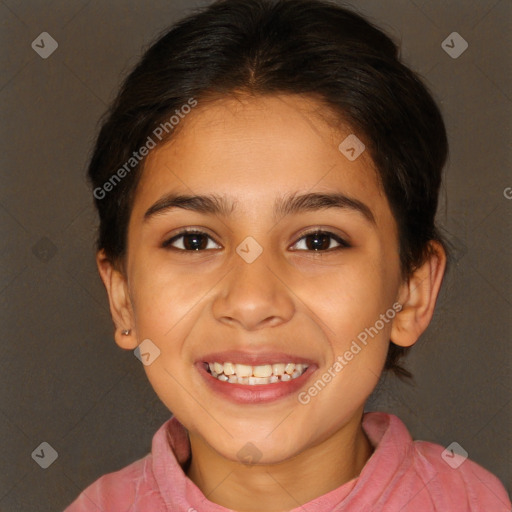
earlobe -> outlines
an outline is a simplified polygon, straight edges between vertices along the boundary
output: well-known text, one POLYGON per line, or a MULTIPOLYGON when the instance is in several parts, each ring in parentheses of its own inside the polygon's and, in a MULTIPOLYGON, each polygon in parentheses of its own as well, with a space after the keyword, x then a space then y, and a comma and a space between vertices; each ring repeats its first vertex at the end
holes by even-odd
POLYGON ((412 273, 408 281, 403 283, 400 292, 399 301, 403 309, 395 316, 391 332, 391 339, 394 344, 405 347, 413 345, 428 326, 434 313, 435 306, 442 282, 446 266, 446 254, 441 244, 436 241, 430 241, 430 254, 424 263, 412 273))
POLYGON ((133 312, 125 277, 121 271, 115 268, 111 261, 107 257, 102 249, 101 250, 97 252, 96 260, 99 273, 107 291, 112 318, 115 325, 115 342, 122 348, 130 350, 136 348, 138 344, 134 324, 133 312))

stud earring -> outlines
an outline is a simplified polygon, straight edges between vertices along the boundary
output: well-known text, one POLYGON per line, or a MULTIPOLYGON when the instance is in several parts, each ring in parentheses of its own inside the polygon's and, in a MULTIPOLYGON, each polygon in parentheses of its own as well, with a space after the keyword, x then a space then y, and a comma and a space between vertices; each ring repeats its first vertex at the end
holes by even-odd
POLYGON ((130 334, 131 330, 129 329, 125 329, 121 331, 122 335, 128 336, 130 334))

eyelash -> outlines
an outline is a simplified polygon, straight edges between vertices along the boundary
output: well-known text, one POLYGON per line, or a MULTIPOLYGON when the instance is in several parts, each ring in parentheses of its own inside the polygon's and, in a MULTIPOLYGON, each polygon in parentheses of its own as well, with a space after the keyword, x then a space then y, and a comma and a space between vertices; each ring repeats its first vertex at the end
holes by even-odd
MULTIPOLYGON (((321 250, 297 250, 301 252, 322 253, 331 252, 352 247, 349 243, 337 235, 331 232, 319 229, 316 229, 303 233, 294 245, 295 245, 300 241, 311 235, 326 235, 340 244, 338 247, 321 250)), ((214 239, 203 231, 192 229, 186 229, 181 231, 169 239, 163 242, 162 248, 184 252, 203 252, 208 249, 195 250, 179 249, 170 245, 177 240, 187 235, 204 235, 212 240, 214 239)))

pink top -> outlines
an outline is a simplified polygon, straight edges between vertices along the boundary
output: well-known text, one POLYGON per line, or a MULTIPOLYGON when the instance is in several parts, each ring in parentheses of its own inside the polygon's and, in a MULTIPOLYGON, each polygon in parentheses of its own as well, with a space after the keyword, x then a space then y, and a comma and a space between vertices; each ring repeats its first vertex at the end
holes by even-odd
MULTIPOLYGON (((444 452, 443 446, 423 441, 413 441, 406 427, 397 416, 379 412, 371 412, 363 415, 363 428, 375 450, 358 477, 290 512, 359 512, 363 511, 402 512, 511 512, 512 506, 506 491, 500 481, 485 469, 468 459, 458 459, 456 452, 444 452)), ((181 467, 191 454, 186 430, 173 416, 155 434, 152 444, 152 453, 119 471, 105 475, 86 489, 64 512, 228 512, 229 510, 206 499, 198 487, 186 476, 181 467)))

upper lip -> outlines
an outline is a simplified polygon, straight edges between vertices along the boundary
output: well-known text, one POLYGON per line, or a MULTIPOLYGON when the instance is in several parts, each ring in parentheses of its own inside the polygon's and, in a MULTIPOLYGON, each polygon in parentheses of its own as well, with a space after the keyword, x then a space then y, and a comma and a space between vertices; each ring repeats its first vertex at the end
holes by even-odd
POLYGON ((213 362, 224 363, 229 362, 235 364, 242 364, 252 366, 283 363, 295 363, 313 365, 314 361, 308 358, 281 352, 248 352, 237 350, 232 351, 214 352, 206 354, 197 359, 195 363, 213 362))

